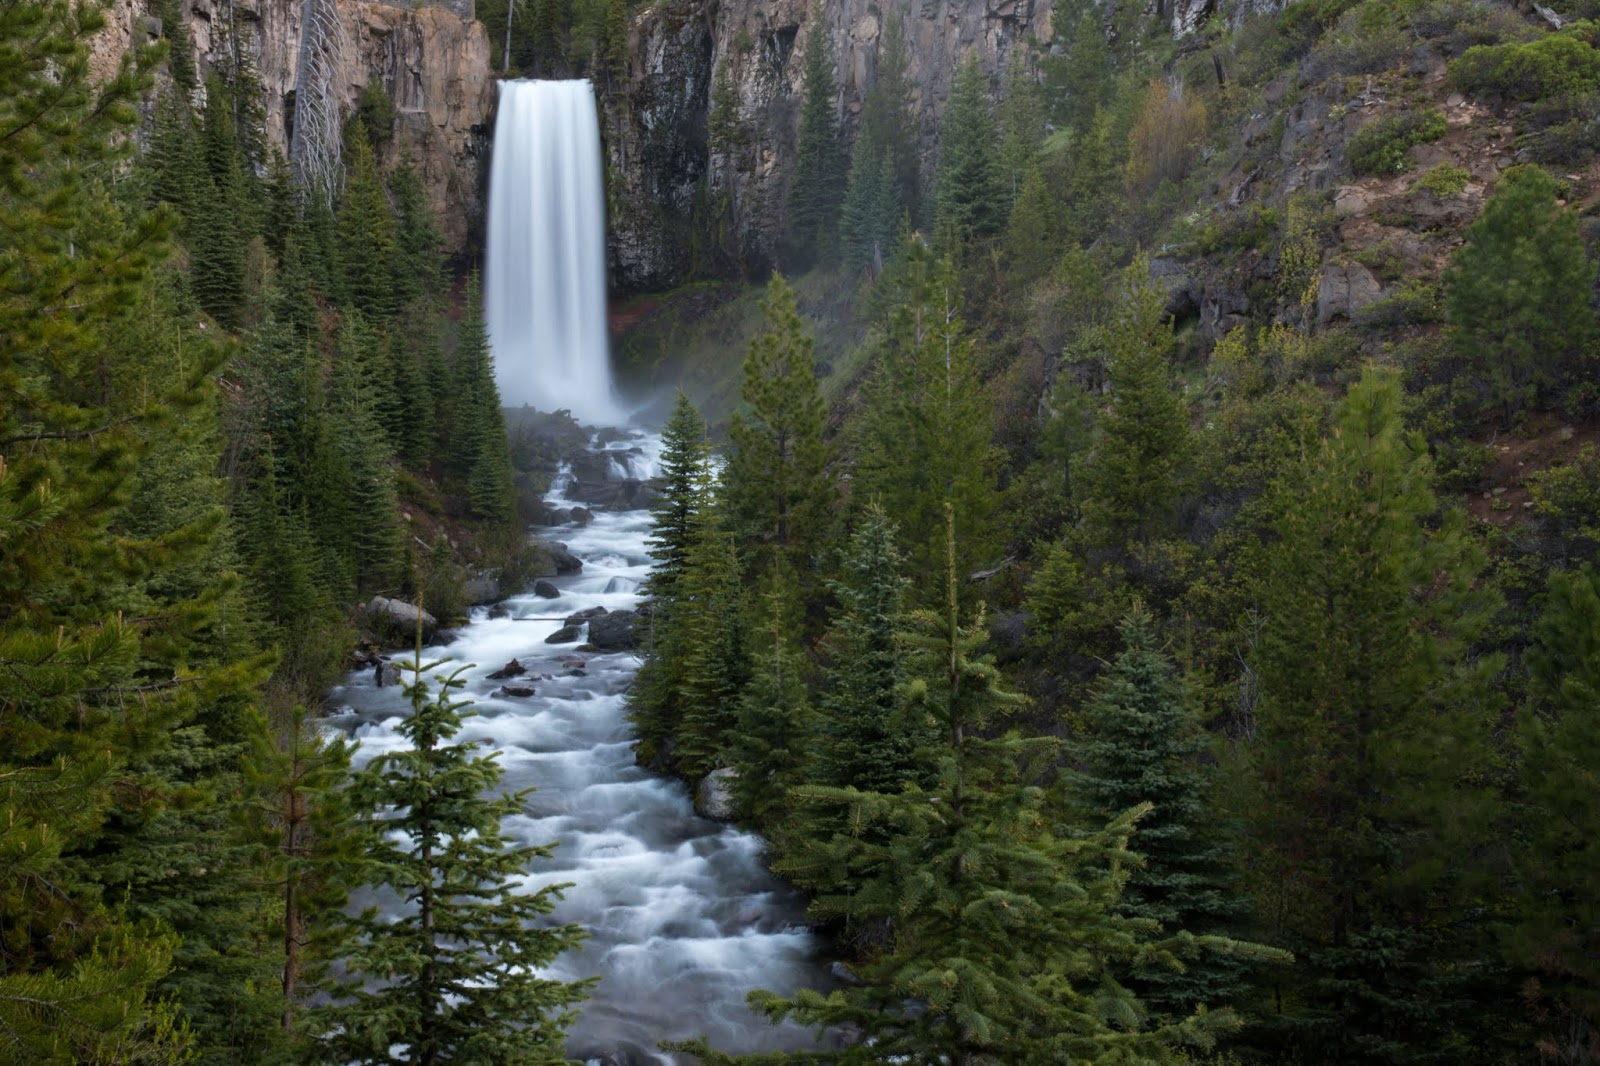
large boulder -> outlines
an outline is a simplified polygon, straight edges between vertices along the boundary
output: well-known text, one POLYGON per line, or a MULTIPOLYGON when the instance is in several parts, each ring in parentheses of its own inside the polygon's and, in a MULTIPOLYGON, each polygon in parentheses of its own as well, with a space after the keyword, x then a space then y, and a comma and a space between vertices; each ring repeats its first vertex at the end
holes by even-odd
POLYGON ((635 611, 616 611, 589 620, 588 642, 600 651, 615 651, 630 650, 636 647, 637 642, 634 629, 635 611))
POLYGON ((558 542, 549 542, 544 546, 552 558, 556 575, 570 575, 580 573, 583 568, 582 561, 569 550, 566 544, 558 542))
POLYGON ((564 625, 544 641, 548 644, 562 644, 577 643, 580 632, 580 626, 574 625, 564 625))
POLYGON ((564 624, 571 626, 580 625, 607 614, 607 609, 601 605, 580 610, 564 618, 564 624))
POLYGON ((366 608, 368 624, 378 636, 386 640, 409 640, 414 639, 420 615, 423 642, 431 642, 438 630, 438 621, 434 616, 403 600, 374 596, 366 608))
POLYGON ((734 768, 724 767, 711 772, 700 781, 695 794, 695 807, 698 813, 707 818, 724 821, 732 820, 735 815, 731 787, 738 774, 734 768))
POLYGON ((561 592, 551 581, 541 578, 533 582, 532 589, 533 594, 541 598, 550 599, 560 598, 561 592))
POLYGON ((498 601, 502 598, 500 583, 494 575, 480 575, 468 579, 465 584, 465 592, 468 603, 475 606, 489 605, 498 601))

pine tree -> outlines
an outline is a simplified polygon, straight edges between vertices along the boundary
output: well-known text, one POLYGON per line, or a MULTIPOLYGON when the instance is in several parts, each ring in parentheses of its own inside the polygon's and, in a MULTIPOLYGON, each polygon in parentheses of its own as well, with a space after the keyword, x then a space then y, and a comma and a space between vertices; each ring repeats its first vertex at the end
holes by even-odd
POLYGON ((159 354, 119 340, 151 312, 152 265, 165 259, 171 214, 114 202, 106 183, 128 157, 137 103, 148 89, 161 49, 139 49, 103 80, 89 77, 88 44, 106 25, 98 8, 34 0, 0 9, 0 181, 0 292, 0 377, 7 397, 0 407, 0 540, 5 543, 0 578, 0 817, 0 1058, 27 1063, 182 1061, 189 1039, 153 991, 170 967, 177 940, 153 923, 134 921, 121 895, 84 876, 83 858, 99 846, 109 817, 139 805, 141 777, 130 766, 156 758, 200 708, 232 698, 253 673, 185 637, 188 628, 207 633, 227 590, 220 585, 185 594, 182 570, 209 549, 219 527, 215 515, 148 537, 112 533, 141 480, 138 457, 161 431, 159 422, 182 409, 198 422, 216 415, 208 382, 218 352, 199 344, 187 360, 176 358, 176 324, 159 354), (152 615, 124 609, 131 594, 156 609, 152 615))
POLYGON ((299 1019, 308 990, 320 987, 336 948, 323 919, 344 907, 350 882, 360 868, 359 845, 345 791, 350 775, 350 747, 342 738, 326 736, 303 706, 293 706, 276 723, 259 714, 253 719, 245 768, 255 799, 250 821, 261 846, 269 852, 268 866, 281 904, 281 1029, 293 1038, 300 1035, 299 1019))
POLYGON ((422 298, 431 302, 441 289, 444 277, 440 237, 418 173, 409 155, 403 155, 389 179, 389 189, 394 202, 395 222, 394 258, 391 265, 391 284, 395 306, 400 309, 422 298))
POLYGON ((248 192, 227 92, 218 79, 209 78, 198 155, 204 174, 194 181, 194 193, 184 231, 184 241, 190 255, 192 283, 201 306, 224 327, 233 328, 239 325, 244 297, 244 245, 251 231, 246 205, 248 192))
POLYGON ((858 272, 869 269, 877 273, 886 255, 892 255, 900 240, 903 211, 891 162, 864 134, 856 143, 840 215, 840 229, 843 264, 847 271, 858 272))
POLYGON ((800 121, 787 207, 787 236, 793 271, 802 271, 814 266, 831 267, 838 258, 838 209, 844 192, 846 167, 839 130, 837 88, 834 79, 835 58, 821 18, 817 16, 806 38, 800 121))
POLYGON ((332 507, 335 492, 342 493, 343 522, 324 524, 324 545, 344 555, 361 591, 387 586, 395 577, 402 534, 393 465, 393 450, 382 423, 380 399, 389 389, 379 373, 380 357, 375 348, 377 340, 358 313, 351 312, 342 326, 329 383, 326 413, 329 446, 336 452, 337 468, 347 472, 348 482, 340 488, 324 491, 312 511, 320 518, 324 510, 332 507))
POLYGON ((840 576, 828 585, 838 603, 826 642, 829 658, 821 706, 820 734, 810 776, 817 784, 891 794, 921 775, 916 754, 934 741, 920 721, 905 712, 902 689, 906 681, 906 651, 899 635, 905 624, 905 602, 910 582, 904 575, 904 559, 896 547, 895 526, 885 510, 876 503, 868 505, 841 561, 840 576))
POLYGON ((987 79, 975 52, 965 58, 957 70, 940 129, 939 160, 935 181, 935 234, 948 253, 953 253, 972 240, 996 233, 1002 225, 1008 199, 998 170, 994 123, 989 103, 987 79))
POLYGON ((396 310, 394 271, 397 243, 394 218, 365 127, 358 119, 347 132, 344 156, 346 171, 336 213, 337 249, 336 265, 340 296, 344 303, 375 321, 383 321, 396 310))
POLYGON ((1002 134, 997 157, 1001 183, 1007 193, 1005 203, 1009 209, 1019 198, 1026 178, 1037 166, 1041 142, 1044 136, 1046 124, 1043 94, 1030 66, 1028 54, 1024 48, 1018 47, 1013 51, 1007 70, 1003 89, 1001 115, 1002 134))
POLYGON ((733 536, 726 530, 710 464, 706 463, 698 489, 693 544, 687 556, 669 631, 659 653, 669 661, 681 657, 682 672, 669 705, 677 709, 676 760, 681 772, 694 779, 724 764, 731 732, 737 720, 740 697, 750 677, 750 652, 746 640, 746 591, 733 536))
POLYGON ((577 926, 544 924, 566 885, 550 885, 526 893, 520 881, 531 860, 551 857, 554 845, 511 846, 501 825, 506 816, 521 814, 526 793, 496 793, 503 772, 494 754, 476 754, 476 745, 453 740, 469 712, 450 693, 463 684, 460 669, 441 679, 438 696, 430 698, 427 675, 442 664, 414 662, 407 692, 413 712, 399 727, 413 748, 378 756, 361 772, 352 788, 371 829, 366 850, 376 869, 376 883, 399 895, 409 909, 396 920, 370 910, 344 920, 354 941, 342 960, 349 980, 319 1013, 325 1047, 340 1062, 389 1063, 393 1045, 403 1045, 407 1061, 423 1066, 454 1062, 564 1063, 563 1043, 572 1005, 584 998, 588 982, 564 982, 539 975, 562 953, 577 945, 585 935, 577 926))
MULTIPOLYGON (((919 238, 906 242, 897 297, 869 387, 853 477, 853 490, 865 498, 879 500, 898 525, 912 572, 936 572, 943 552, 942 531, 945 506, 955 507, 960 568, 967 573, 989 548, 996 495, 991 443, 993 418, 979 379, 972 342, 958 313, 955 270, 949 256, 938 261, 919 238)), ((923 600, 938 593, 925 587, 923 600)))
POLYGON ((1590 290, 1594 277, 1576 214, 1558 205, 1559 185, 1535 165, 1507 170, 1468 235, 1447 276, 1446 308, 1452 341, 1483 397, 1485 409, 1497 408, 1508 424, 1535 402, 1554 398, 1554 389, 1593 376, 1589 347, 1596 333, 1594 315, 1586 301, 1573 296, 1590 290))
POLYGON ((1008 218, 1004 244, 1011 275, 1024 281, 1038 279, 1049 271, 1057 255, 1061 240, 1058 213, 1042 167, 1035 163, 1028 166, 1023 174, 1021 186, 1008 218))
MULTIPOLYGON (((732 420, 725 481, 730 525, 751 555, 753 573, 767 573, 780 560, 799 576, 812 572, 812 559, 821 549, 833 490, 826 473, 828 449, 823 440, 825 410, 814 373, 813 342, 799 317, 794 294, 780 275, 774 273, 763 304, 764 328, 752 341, 744 362, 742 397, 746 409, 732 420)), ((806 581, 802 578, 801 596, 809 596, 806 581)))
POLYGON ((1539 1044, 1544 1057, 1563 1062, 1589 1062, 1600 1056, 1600 951, 1597 941, 1600 919, 1592 886, 1600 881, 1600 838, 1595 770, 1600 758, 1600 578, 1587 568, 1551 574, 1547 605, 1536 625, 1526 659, 1530 673, 1530 701, 1520 724, 1521 776, 1530 804, 1518 869, 1525 881, 1518 924, 1510 939, 1512 955, 1539 976, 1531 991, 1541 1016, 1539 1044))
POLYGON ((1338 409, 1336 433, 1275 488, 1272 502, 1278 539, 1266 556, 1258 600, 1264 623, 1253 658, 1260 692, 1247 754, 1254 790, 1245 813, 1259 908, 1272 919, 1272 939, 1294 950, 1299 962, 1277 993, 1280 1012, 1264 1030, 1290 1054, 1300 1051, 1327 1063, 1452 1061, 1460 1055, 1456 1040, 1487 1039, 1494 1022, 1460 993, 1482 967, 1468 910, 1454 896, 1468 871, 1457 835, 1490 813, 1480 783, 1492 715, 1483 680, 1499 663, 1473 660, 1467 650, 1493 610, 1494 596, 1476 584, 1482 556, 1433 496, 1426 444, 1400 426, 1400 384, 1394 374, 1369 367, 1338 409))
MULTIPOLYGON (((1130 872, 1118 912, 1159 922, 1163 929, 1225 935, 1240 924, 1248 905, 1230 882, 1228 842, 1211 810, 1207 792, 1213 782, 1199 763, 1206 747, 1199 720, 1169 659, 1158 649, 1151 615, 1137 608, 1122 623, 1123 650, 1100 681, 1083 713, 1088 735, 1076 750, 1083 769, 1074 785, 1096 826, 1139 804, 1153 804, 1131 845, 1144 862, 1130 872)), ((1200 953, 1185 959, 1183 971, 1155 967, 1131 974, 1130 985, 1152 1012, 1183 1019, 1200 1006, 1238 1004, 1244 998, 1244 960, 1224 954, 1200 953)))
POLYGON ((726 759, 737 775, 731 788, 735 809, 757 827, 770 832, 787 813, 787 790, 803 782, 809 743, 814 735, 812 709, 802 672, 804 660, 791 635, 797 628, 788 616, 793 609, 788 582, 779 577, 766 595, 766 646, 754 656, 749 680, 741 695, 726 759))
MULTIPOLYGON (((1070 841, 1053 833, 1036 777, 1057 748, 1050 738, 1025 739, 1013 731, 990 739, 1000 719, 1021 701, 1004 687, 993 662, 976 653, 985 636, 981 614, 968 626, 960 622, 953 538, 947 544, 944 607, 914 615, 907 639, 913 649, 911 699, 936 725, 942 739, 933 751, 934 785, 888 794, 805 786, 792 792, 795 803, 839 807, 851 831, 839 834, 801 861, 827 861, 854 874, 851 892, 818 896, 813 914, 892 924, 892 936, 878 954, 854 968, 860 983, 828 993, 802 991, 791 1000, 755 992, 751 1001, 770 1016, 821 1026, 849 1023, 862 1038, 828 1057, 838 1063, 920 1062, 1027 1063, 1093 1061, 1175 1062, 1169 1044, 1181 1038, 1206 1043, 1211 1029, 1230 1024, 1224 1013, 1146 1026, 1139 1005, 1114 974, 1137 960, 1172 963, 1171 946, 1187 947, 1196 939, 1183 934, 1157 942, 1151 923, 1114 914, 1128 840, 1143 807, 1122 814, 1103 830, 1070 841)), ((1246 947, 1212 938, 1207 945, 1235 951, 1246 947)))
POLYGON ((680 389, 670 416, 662 431, 662 447, 655 481, 658 500, 651 508, 652 531, 647 545, 655 562, 643 593, 651 600, 652 612, 670 612, 692 542, 696 510, 700 500, 698 486, 707 456, 705 424, 691 400, 680 389))
POLYGON ((864 94, 858 143, 871 145, 881 156, 890 192, 883 194, 882 201, 897 203, 894 224, 898 228, 900 211, 909 211, 914 218, 920 217, 920 176, 919 143, 922 123, 917 103, 917 84, 912 76, 903 17, 896 11, 887 11, 877 53, 873 80, 864 94))
POLYGON ((1099 423, 1099 437, 1084 469, 1084 516, 1098 544, 1116 544, 1129 537, 1154 534, 1172 525, 1188 459, 1188 420, 1182 399, 1173 391, 1169 361, 1174 345, 1170 326, 1162 320, 1163 301, 1159 290, 1148 282, 1148 267, 1141 256, 1124 273, 1124 290, 1112 321, 1100 334, 1111 381, 1111 400, 1099 423))

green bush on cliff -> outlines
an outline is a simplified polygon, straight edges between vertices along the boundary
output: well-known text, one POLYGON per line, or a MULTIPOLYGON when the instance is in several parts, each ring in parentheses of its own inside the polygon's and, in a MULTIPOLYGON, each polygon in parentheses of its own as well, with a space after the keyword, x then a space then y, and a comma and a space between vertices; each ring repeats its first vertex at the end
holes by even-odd
POLYGON ((1533 42, 1473 47, 1450 65, 1450 74, 1456 85, 1464 91, 1496 94, 1512 100, 1529 101, 1559 96, 1580 94, 1600 89, 1600 52, 1578 36, 1564 33, 1544 37, 1533 42))
POLYGON ((1355 173, 1362 176, 1394 175, 1405 172, 1411 165, 1406 153, 1412 146, 1429 143, 1442 137, 1449 127, 1444 115, 1436 109, 1407 112, 1385 119, 1362 130, 1350 139, 1347 146, 1347 157, 1355 173))

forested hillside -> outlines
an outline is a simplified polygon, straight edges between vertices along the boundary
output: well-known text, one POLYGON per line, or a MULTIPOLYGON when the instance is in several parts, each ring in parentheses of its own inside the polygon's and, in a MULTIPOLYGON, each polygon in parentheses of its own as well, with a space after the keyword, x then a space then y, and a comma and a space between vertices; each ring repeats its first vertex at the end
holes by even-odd
MULTIPOLYGON (((343 915, 349 890, 383 877, 371 823, 386 799, 349 774, 349 749, 317 724, 319 705, 364 631, 382 633, 385 617, 358 609, 374 593, 416 601, 446 621, 464 612, 468 577, 479 568, 516 582, 533 561, 517 516, 510 455, 474 279, 455 303, 414 171, 377 172, 366 114, 350 117, 340 188, 294 188, 283 160, 262 141, 248 63, 197 80, 185 41, 131 52, 110 81, 91 79, 87 46, 104 25, 95 6, 32 0, 0 10, 0 426, 0 805, 0 1062, 281 1062, 336 1054, 322 1037, 355 1028, 338 1015, 369 939, 343 915)), ((494 777, 474 769, 468 798, 494 777)), ((376 1028, 385 1049, 399 1030, 376 1028)))
MULTIPOLYGON (((859 114, 827 106, 841 92, 821 20, 808 32, 779 270, 762 295, 723 276, 634 301, 623 343, 636 373, 685 382, 727 434, 716 461, 688 397, 673 417, 653 608, 653 648, 633 697, 643 759, 725 785, 735 809, 772 841, 774 867, 814 893, 813 912, 846 952, 853 980, 832 995, 758 999, 769 1013, 864 1037, 823 1061, 1589 1062, 1596 1058, 1594 763, 1595 482, 1594 101, 1600 64, 1586 10, 1365 0, 1216 18, 1184 38, 1134 7, 1056 6, 1052 47, 1017 48, 997 79, 972 56, 955 74, 931 161, 918 158, 919 121, 892 10, 859 114), (721 361, 751 333, 740 386, 721 361)), ((724 136, 760 121, 713 93, 724 136)))

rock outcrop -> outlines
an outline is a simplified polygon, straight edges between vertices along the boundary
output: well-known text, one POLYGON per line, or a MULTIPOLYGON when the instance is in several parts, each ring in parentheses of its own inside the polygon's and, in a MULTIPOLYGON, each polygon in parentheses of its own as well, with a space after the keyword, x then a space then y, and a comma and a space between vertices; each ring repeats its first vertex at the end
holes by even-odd
POLYGON ((746 267, 755 275, 773 258, 782 228, 788 178, 794 163, 796 125, 809 20, 820 17, 838 60, 839 110, 845 129, 852 130, 874 72, 887 15, 891 7, 903 21, 917 97, 925 169, 931 168, 938 121, 959 59, 975 50, 997 82, 1014 48, 1031 37, 1047 45, 1053 38, 1049 0, 902 0, 886 5, 866 0, 776 0, 766 3, 719 0, 669 0, 640 9, 632 19, 626 106, 611 108, 607 140, 614 186, 611 248, 612 284, 621 291, 664 290, 687 276, 696 227, 710 206, 724 199, 746 267), (708 137, 710 94, 719 69, 726 66, 738 99, 738 117, 748 132, 747 143, 726 155, 712 154, 708 137))
MULTIPOLYGON (((345 40, 334 67, 334 94, 341 102, 342 118, 353 114, 366 86, 380 83, 394 103, 394 127, 380 162, 391 165, 405 155, 416 167, 448 249, 460 251, 468 244, 471 227, 482 218, 482 177, 488 154, 489 122, 495 99, 487 31, 474 19, 472 0, 400 5, 367 0, 336 0, 345 40)), ((236 45, 260 81, 263 130, 268 143, 287 155, 293 122, 304 0, 183 0, 197 68, 202 80, 208 71, 229 61, 236 45)), ((128 47, 145 43, 160 26, 149 18, 144 0, 116 0, 108 12, 108 25, 91 46, 92 69, 98 77, 109 76, 128 47)))

